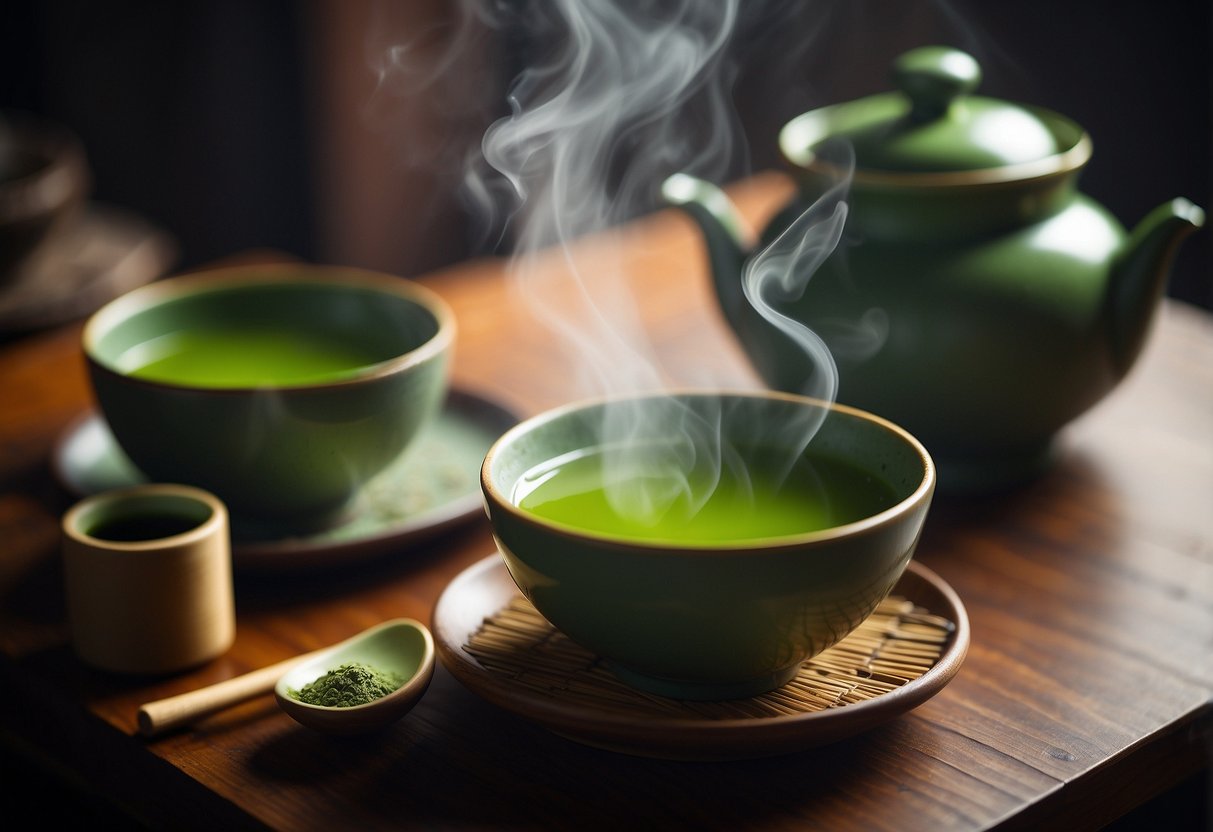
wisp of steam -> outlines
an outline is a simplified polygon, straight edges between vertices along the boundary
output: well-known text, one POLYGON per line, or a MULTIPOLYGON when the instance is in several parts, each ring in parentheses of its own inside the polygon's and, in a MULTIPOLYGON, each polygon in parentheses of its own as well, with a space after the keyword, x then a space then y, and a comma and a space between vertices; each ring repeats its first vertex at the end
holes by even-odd
MULTIPOLYGON (((543 49, 515 78, 508 95, 510 114, 494 123, 482 139, 482 164, 468 170, 465 190, 512 235, 511 276, 538 319, 554 333, 559 351, 576 354, 585 388, 570 391, 570 399, 660 391, 662 373, 638 320, 635 298, 600 246, 590 269, 573 241, 610 227, 654 205, 658 184, 675 171, 719 181, 735 168, 742 137, 729 93, 736 66, 729 49, 741 13, 761 13, 760 4, 728 0, 549 0, 509 3, 462 0, 465 15, 515 33, 543 49), (553 250, 561 254, 563 269, 537 268, 541 252, 549 265, 553 250)), ((672 398, 648 397, 644 406, 612 407, 603 428, 604 478, 615 510, 635 519, 658 518, 677 500, 702 503, 732 457, 719 438, 721 413, 687 409, 672 398)), ((800 343, 822 370, 813 374, 812 396, 832 401, 837 387, 833 360, 822 339, 774 308, 777 303, 795 297, 840 239, 847 212, 844 183, 802 216, 764 252, 752 258, 745 274, 745 294, 760 312, 800 343)), ((800 449, 809 442, 818 424, 786 426, 798 432, 800 449)))

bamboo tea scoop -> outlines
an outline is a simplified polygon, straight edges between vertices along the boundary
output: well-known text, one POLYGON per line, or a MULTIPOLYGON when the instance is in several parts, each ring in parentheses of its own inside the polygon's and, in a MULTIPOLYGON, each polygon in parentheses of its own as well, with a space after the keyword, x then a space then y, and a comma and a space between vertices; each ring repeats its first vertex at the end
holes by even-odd
POLYGON ((434 671, 434 651, 432 638, 425 626, 412 619, 395 619, 375 626, 336 645, 315 651, 209 686, 142 705, 138 710, 137 719, 140 734, 151 737, 190 723, 260 695, 275 692, 279 705, 294 718, 305 725, 332 733, 358 733, 397 719, 417 702, 428 686, 434 671), (405 680, 401 687, 379 700, 355 707, 323 707, 294 702, 287 695, 288 687, 297 689, 346 662, 362 662, 396 674, 405 680), (304 720, 299 718, 300 709, 308 712, 304 720))
POLYGON ((278 679, 295 664, 327 653, 325 648, 205 687, 142 705, 138 711, 137 717, 140 734, 150 737, 196 721, 219 711, 272 691, 278 679))

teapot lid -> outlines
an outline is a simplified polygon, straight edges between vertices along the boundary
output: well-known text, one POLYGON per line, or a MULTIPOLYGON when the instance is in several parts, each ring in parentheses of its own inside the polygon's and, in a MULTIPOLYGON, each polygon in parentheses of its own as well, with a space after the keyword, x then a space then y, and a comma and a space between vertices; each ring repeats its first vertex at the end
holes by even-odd
POLYGON ((964 51, 942 46, 925 46, 906 52, 894 62, 891 75, 898 90, 811 111, 788 123, 779 137, 785 155, 794 163, 807 164, 828 139, 844 139, 854 149, 856 170, 921 174, 1033 167, 1073 150, 1081 150, 1083 163, 1089 155, 1089 143, 1080 127, 1054 112, 973 94, 983 78, 978 62, 964 51))

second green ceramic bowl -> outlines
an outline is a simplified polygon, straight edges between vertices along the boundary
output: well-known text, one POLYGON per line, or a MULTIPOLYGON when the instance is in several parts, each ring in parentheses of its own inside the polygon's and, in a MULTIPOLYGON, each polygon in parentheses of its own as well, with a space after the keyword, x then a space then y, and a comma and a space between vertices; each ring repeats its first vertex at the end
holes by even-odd
POLYGON ((127 293, 97 311, 84 328, 83 343, 90 378, 101 411, 124 452, 150 480, 187 483, 213 492, 227 504, 235 520, 265 521, 303 527, 323 526, 337 517, 369 479, 397 458, 408 446, 421 427, 438 412, 446 394, 455 327, 453 312, 437 294, 407 279, 350 268, 291 264, 230 267, 164 279, 127 293), (205 386, 189 381, 150 380, 133 375, 124 357, 156 341, 199 328, 237 325, 270 332, 287 327, 322 333, 374 356, 367 364, 305 382, 205 386))

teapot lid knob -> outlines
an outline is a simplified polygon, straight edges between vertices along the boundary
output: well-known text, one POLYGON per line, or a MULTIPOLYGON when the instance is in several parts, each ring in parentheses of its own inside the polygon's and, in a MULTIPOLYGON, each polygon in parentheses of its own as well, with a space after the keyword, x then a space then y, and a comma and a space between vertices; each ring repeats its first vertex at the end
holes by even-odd
POLYGON ((924 46, 906 52, 895 61, 892 68, 893 81, 911 100, 910 119, 920 122, 937 118, 947 112, 953 100, 973 92, 980 85, 982 78, 980 66, 972 56, 960 50, 943 46, 924 46))

